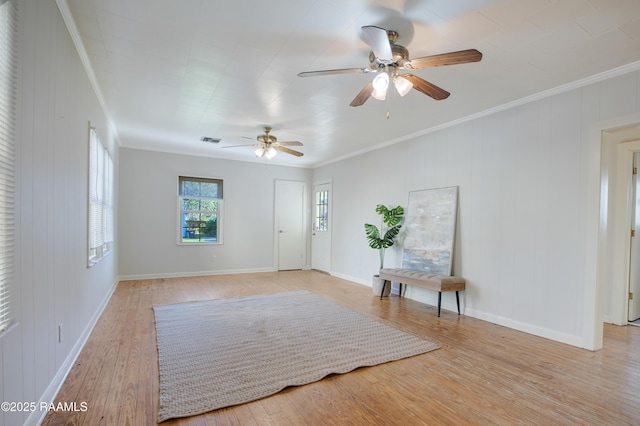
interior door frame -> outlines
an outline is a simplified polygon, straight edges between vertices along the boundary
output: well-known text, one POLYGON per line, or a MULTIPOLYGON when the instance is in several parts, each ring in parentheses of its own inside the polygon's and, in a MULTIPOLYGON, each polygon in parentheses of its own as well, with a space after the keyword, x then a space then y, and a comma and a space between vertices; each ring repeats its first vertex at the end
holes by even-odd
POLYGON ((640 140, 617 144, 617 162, 615 208, 616 213, 614 235, 615 246, 614 250, 616 254, 615 258, 617 262, 613 265, 614 279, 612 290, 613 305, 612 322, 617 325, 628 325, 629 305, 628 295, 630 286, 630 276, 631 236, 630 232, 633 218, 632 214, 634 198, 632 169, 634 153, 640 152, 640 140))
MULTIPOLYGON (((630 228, 631 232, 630 242, 629 271, 627 307, 627 321, 630 325, 634 321, 640 319, 640 310, 639 305, 640 297, 640 289, 638 289, 638 281, 640 270, 640 262, 637 257, 640 255, 640 235, 635 236, 635 232, 640 232, 640 228, 638 218, 640 211, 638 207, 638 197, 640 197, 640 176, 637 172, 638 164, 640 161, 640 151, 633 151, 632 182, 632 197, 630 198, 631 214, 631 219, 630 228), (635 298, 630 297, 635 294, 635 298)), ((632 324, 639 325, 637 322, 632 324)))
MULTIPOLYGON (((638 140, 640 136, 640 112, 611 118, 598 119, 594 111, 589 111, 588 115, 583 115, 584 124, 582 136, 583 149, 579 150, 580 159, 584 173, 585 187, 580 197, 585 205, 584 218, 585 231, 584 265, 579 272, 583 277, 583 307, 579 320, 582 325, 581 339, 575 345, 594 351, 603 348, 604 322, 612 322, 608 314, 605 321, 604 306, 612 310, 611 315, 623 305, 617 299, 605 300, 605 291, 613 296, 614 288, 619 284, 615 279, 613 271, 621 271, 619 259, 613 258, 611 254, 617 242, 617 237, 608 220, 616 214, 617 189, 611 184, 616 181, 616 146, 630 140, 638 140), (632 135, 620 135, 621 130, 632 130, 632 135)), ((595 95, 597 91, 587 91, 588 96, 595 95)))

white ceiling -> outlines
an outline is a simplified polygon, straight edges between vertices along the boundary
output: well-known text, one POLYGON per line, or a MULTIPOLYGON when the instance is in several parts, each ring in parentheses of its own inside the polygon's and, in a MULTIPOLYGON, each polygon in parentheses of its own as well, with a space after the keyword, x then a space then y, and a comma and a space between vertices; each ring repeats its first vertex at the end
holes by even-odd
POLYGON ((640 1, 636 0, 154 0, 66 0, 111 117, 116 126, 122 146, 251 161, 266 161, 254 157, 252 147, 225 149, 229 145, 249 144, 268 124, 280 141, 301 140, 304 156, 299 158, 280 153, 270 163, 311 167, 342 158, 460 118, 640 60, 640 1), (375 25, 399 32, 398 43, 408 48, 412 58, 473 48, 484 54, 482 62, 418 70, 413 73, 451 92, 450 98, 438 102, 414 90, 405 97, 391 96, 384 102, 372 98, 359 108, 348 104, 372 77, 370 73, 299 78, 297 73, 304 71, 367 66, 369 49, 361 37, 360 26, 375 25), (204 135, 223 139, 216 145, 199 141, 204 135))

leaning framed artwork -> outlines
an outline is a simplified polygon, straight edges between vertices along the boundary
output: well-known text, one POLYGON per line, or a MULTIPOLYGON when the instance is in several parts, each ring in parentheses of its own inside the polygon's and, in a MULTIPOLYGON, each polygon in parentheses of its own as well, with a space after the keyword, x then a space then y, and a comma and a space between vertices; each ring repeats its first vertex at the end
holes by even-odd
POLYGON ((451 276, 452 262, 457 214, 458 186, 416 191, 410 191, 405 222, 405 234, 403 244, 402 267, 408 269, 439 275, 451 276))

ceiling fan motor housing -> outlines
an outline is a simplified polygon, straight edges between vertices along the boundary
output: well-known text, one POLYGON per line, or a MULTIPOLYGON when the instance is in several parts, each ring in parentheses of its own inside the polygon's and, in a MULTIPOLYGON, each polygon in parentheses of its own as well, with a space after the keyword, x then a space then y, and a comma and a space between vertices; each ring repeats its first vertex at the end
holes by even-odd
POLYGON ((267 126, 263 128, 265 133, 261 135, 258 135, 256 139, 260 142, 267 145, 267 146, 272 144, 273 143, 277 142, 277 138, 274 136, 270 134, 271 129, 272 128, 267 126))
POLYGON ((399 67, 399 68, 404 67, 404 64, 409 61, 409 51, 404 46, 398 45, 391 43, 391 49, 393 56, 392 60, 389 64, 385 61, 382 61, 376 57, 373 51, 370 52, 369 57, 370 67, 373 69, 383 68, 384 66, 399 67))
POLYGON ((275 136, 268 134, 265 134, 257 136, 257 140, 262 143, 269 144, 271 144, 277 142, 277 138, 275 136))

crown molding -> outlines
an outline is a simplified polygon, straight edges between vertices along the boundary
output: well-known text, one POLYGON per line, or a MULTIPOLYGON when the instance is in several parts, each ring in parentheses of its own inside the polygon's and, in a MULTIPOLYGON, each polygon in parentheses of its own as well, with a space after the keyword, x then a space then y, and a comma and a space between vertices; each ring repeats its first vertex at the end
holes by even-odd
POLYGON ((103 112, 105 114, 108 124, 113 132, 116 141, 119 147, 121 144, 118 135, 117 129, 109 113, 108 108, 96 76, 76 25, 72 14, 66 0, 56 0, 56 4, 60 12, 64 22, 75 46, 86 73, 103 112))

